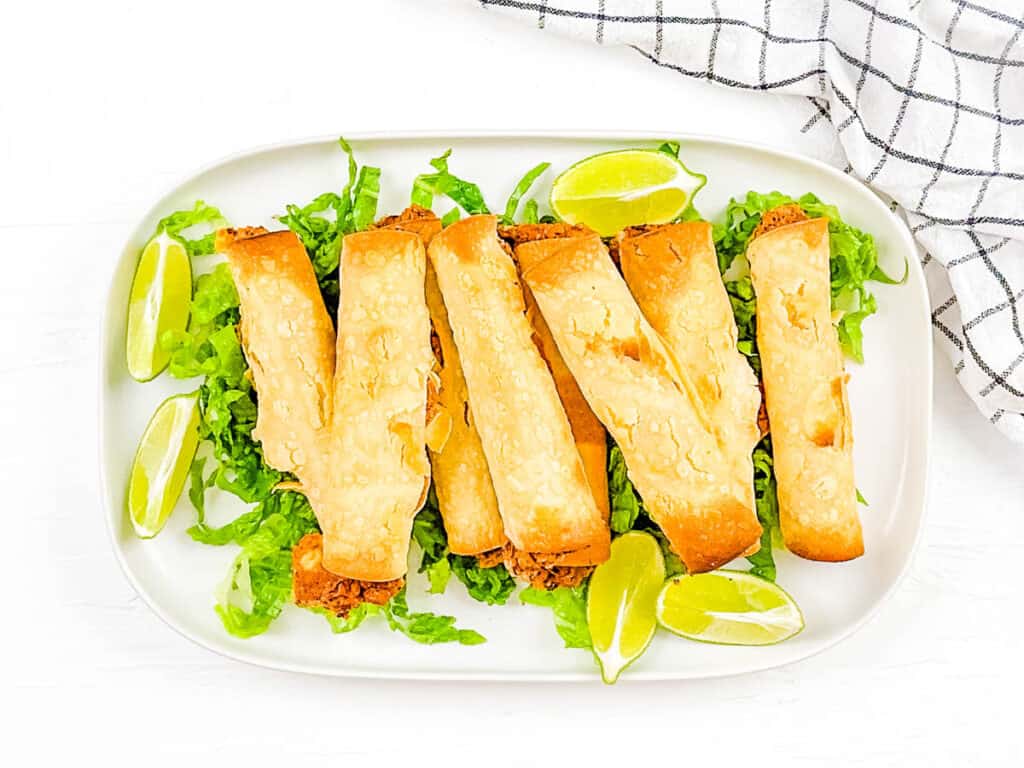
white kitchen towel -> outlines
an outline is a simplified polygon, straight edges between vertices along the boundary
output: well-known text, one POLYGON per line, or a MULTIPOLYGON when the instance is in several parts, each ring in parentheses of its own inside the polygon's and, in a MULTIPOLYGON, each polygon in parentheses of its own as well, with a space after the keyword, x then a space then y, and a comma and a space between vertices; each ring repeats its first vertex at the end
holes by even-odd
POLYGON ((1013 440, 1024 441, 1024 170, 1024 0, 623 0, 476 0, 483 6, 521 17, 539 27, 607 44, 629 45, 655 65, 733 88, 793 94, 793 110, 802 114, 804 133, 827 131, 835 141, 813 142, 840 147, 846 170, 898 203, 919 244, 930 291, 935 334, 954 362, 957 377, 986 417, 1013 440))

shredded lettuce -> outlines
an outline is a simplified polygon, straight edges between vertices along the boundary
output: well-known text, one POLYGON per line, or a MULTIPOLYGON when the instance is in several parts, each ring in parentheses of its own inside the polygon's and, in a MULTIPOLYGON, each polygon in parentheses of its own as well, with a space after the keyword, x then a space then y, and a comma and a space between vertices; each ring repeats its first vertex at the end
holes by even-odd
MULTIPOLYGON (((206 523, 204 505, 193 500, 197 513, 197 522, 186 531, 193 540, 206 544, 218 546, 233 543, 244 545, 268 517, 274 514, 280 514, 291 520, 315 521, 304 496, 294 492, 278 492, 270 495, 250 510, 242 514, 231 522, 219 527, 211 527, 206 523)), ((190 499, 196 487, 205 488, 210 487, 210 480, 201 480, 202 460, 192 466, 192 486, 190 490, 190 499)), ((303 532, 309 532, 316 529, 311 528, 303 532)))
POLYGON ((302 207, 292 204, 286 205, 286 213, 278 217, 280 221, 295 233, 306 247, 318 278, 321 280, 328 275, 336 273, 342 237, 345 233, 346 223, 351 218, 351 199, 349 194, 339 194, 332 192, 324 192, 302 207))
POLYGON ((435 594, 444 593, 451 575, 447 539, 443 526, 433 486, 431 485, 424 508, 418 513, 413 523, 412 536, 423 552, 418 572, 426 574, 430 585, 428 592, 435 594))
POLYGON ((866 287, 868 281, 895 284, 902 282, 906 275, 898 280, 887 275, 878 264, 877 248, 872 236, 846 223, 836 207, 824 203, 810 193, 796 199, 776 191, 765 193, 749 191, 743 200, 732 199, 726 209, 725 223, 714 225, 714 235, 720 270, 724 273, 743 252, 763 213, 783 205, 797 203, 810 218, 825 216, 829 219, 832 310, 843 313, 836 326, 840 343, 845 353, 858 362, 863 362, 862 322, 877 310, 876 300, 866 287))
POLYGON ((504 605, 517 586, 515 581, 504 565, 500 564, 490 567, 481 567, 475 557, 451 554, 449 558, 452 571, 460 582, 465 586, 469 595, 474 599, 489 605, 504 605))
POLYGON ((439 156, 430 160, 430 165, 435 169, 435 173, 419 175, 415 178, 411 195, 411 203, 432 209, 434 197, 438 195, 445 195, 470 215, 490 213, 479 187, 454 175, 449 171, 448 162, 452 150, 449 149, 439 156))
POLYGON ((311 610, 324 616, 334 634, 341 634, 351 632, 360 626, 367 617, 380 614, 382 610, 381 606, 368 603, 362 603, 351 610, 346 617, 338 616, 324 609, 315 608, 311 610))
MULTIPOLYGON (((770 581, 775 581, 776 571, 773 550, 776 545, 781 546, 777 494, 770 437, 766 436, 755 447, 752 455, 754 475, 755 507, 762 531, 759 551, 747 558, 752 567, 751 572, 770 581)), ((761 366, 756 337, 756 301, 749 274, 738 279, 726 282, 726 289, 729 296, 738 330, 738 349, 746 358, 760 380, 761 366)))
POLYGON ((761 368, 756 339, 756 302, 751 281, 749 275, 745 275, 739 279, 725 282, 725 287, 730 300, 738 331, 738 349, 747 359, 759 379, 761 374, 761 368))
POLYGON ((642 525, 637 527, 653 536, 657 541, 662 551, 667 579, 677 575, 687 573, 686 568, 681 559, 672 548, 668 539, 657 524, 650 517, 644 517, 642 525))
POLYGON ((567 648, 576 648, 591 649, 592 643, 586 617, 586 584, 575 588, 563 587, 548 591, 528 587, 519 594, 522 603, 546 607, 552 610, 556 630, 567 648))
POLYGON ((773 552, 774 543, 781 540, 776 482, 774 475, 770 436, 765 436, 755 448, 753 455, 755 499, 756 512, 762 529, 759 551, 747 558, 751 566, 751 572, 760 577, 774 582, 776 577, 776 568, 773 552))
POLYGON ((665 141, 658 148, 659 151, 678 159, 678 157, 681 146, 678 141, 665 141))
POLYGON ((629 478, 626 464, 620 449, 609 436, 608 463, 608 482, 611 513, 610 526, 613 534, 621 534, 635 529, 646 531, 656 538, 663 553, 668 577, 685 572, 685 568, 680 559, 675 553, 658 525, 652 520, 643 504, 642 500, 629 478))
POLYGON ((192 239, 185 236, 184 231, 201 224, 205 224, 214 229, 227 223, 220 211, 215 207, 208 205, 201 200, 197 200, 192 209, 177 211, 161 219, 157 225, 156 234, 163 232, 183 244, 189 256, 208 255, 214 253, 214 244, 215 232, 210 232, 199 238, 192 239))
POLYGON ((291 599, 292 587, 291 550, 303 536, 318 529, 314 515, 305 497, 295 492, 281 491, 269 496, 255 508, 221 529, 209 529, 202 519, 188 531, 194 538, 205 543, 226 543, 234 540, 242 546, 220 591, 216 609, 226 630, 236 637, 250 637, 264 632, 291 599))
MULTIPOLYGON (((288 490, 272 494, 254 508, 218 529, 208 526, 200 509, 198 522, 187 531, 192 538, 206 544, 222 545, 233 542, 241 546, 218 596, 216 609, 228 633, 240 637, 250 637, 264 632, 291 599, 292 587, 291 550, 305 534, 319 530, 315 517, 305 496, 288 490)), ((382 614, 392 630, 400 632, 416 642, 432 644, 450 642, 473 645, 485 642, 483 636, 473 630, 456 628, 454 617, 424 612, 410 612, 404 589, 384 606, 362 604, 351 611, 347 617, 338 617, 321 609, 313 609, 324 615, 334 633, 346 633, 355 629, 370 615, 382 614)), ((193 475, 193 483, 201 482, 201 464, 193 475)))
POLYGON ((212 272, 198 278, 192 301, 192 314, 188 331, 165 333, 160 342, 172 353, 168 371, 177 378, 206 377, 200 387, 200 438, 211 442, 217 467, 210 483, 235 494, 248 503, 261 501, 284 476, 264 463, 261 448, 251 435, 256 419, 256 398, 251 383, 245 374, 247 367, 238 336, 238 298, 227 264, 219 264, 212 272))
POLYGON ((376 215, 381 169, 357 164, 351 147, 343 137, 338 141, 347 158, 347 181, 340 193, 328 192, 321 194, 305 206, 286 205, 286 213, 276 217, 298 236, 309 253, 329 313, 333 318, 337 305, 339 289, 337 275, 342 238, 346 234, 365 229, 371 225, 376 215))
POLYGON ((380 187, 379 181, 381 174, 381 168, 363 166, 360 171, 353 193, 352 220, 352 227, 355 232, 367 229, 375 221, 380 187))
POLYGON ((455 642, 464 645, 476 645, 487 641, 480 633, 470 629, 460 629, 455 626, 456 617, 423 612, 410 612, 404 590, 394 596, 382 610, 390 628, 419 643, 428 644, 455 642))
POLYGON ((441 218, 442 227, 446 227, 457 221, 461 218, 461 213, 459 207, 453 207, 450 211, 441 218))
POLYGON ((310 609, 324 616, 334 634, 348 633, 356 629, 370 616, 383 615, 390 629, 401 633, 416 642, 430 644, 457 642, 463 645, 476 645, 487 641, 476 631, 469 629, 459 629, 455 624, 456 618, 425 612, 410 612, 404 589, 383 607, 366 603, 358 605, 346 617, 337 616, 323 609, 310 609))
POLYGON ((523 210, 522 223, 531 224, 535 224, 539 222, 538 208, 538 204, 535 199, 531 199, 526 202, 523 210))
POLYGON ((611 530, 615 533, 621 534, 633 529, 642 510, 640 499, 628 477, 626 464, 619 447, 611 441, 607 461, 608 471, 608 484, 611 513, 610 522, 611 530))
MULTIPOLYGON (((521 200, 529 191, 537 180, 551 165, 547 162, 542 162, 526 172, 516 185, 508 199, 502 219, 502 223, 509 225, 514 224, 521 200)), ((532 201, 534 206, 536 210, 536 201, 532 201)))
POLYGON ((423 551, 419 572, 426 574, 430 585, 428 592, 436 594, 444 592, 452 574, 466 587, 468 594, 476 600, 491 605, 503 605, 515 588, 515 581, 502 563, 485 569, 479 565, 475 557, 455 555, 450 552, 433 488, 431 487, 424 507, 413 521, 413 538, 423 551))

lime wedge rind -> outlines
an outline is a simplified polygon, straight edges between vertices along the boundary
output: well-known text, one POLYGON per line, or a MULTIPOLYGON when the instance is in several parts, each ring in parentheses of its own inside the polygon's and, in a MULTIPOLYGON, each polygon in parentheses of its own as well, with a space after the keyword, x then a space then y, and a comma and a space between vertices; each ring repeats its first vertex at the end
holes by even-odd
POLYGON ((790 639, 801 633, 805 627, 804 615, 790 594, 777 585, 747 572, 728 570, 719 570, 704 574, 676 576, 666 581, 657 601, 657 613, 659 625, 675 635, 706 644, 744 646, 763 646, 774 645, 790 639), (699 612, 712 621, 700 632, 687 631, 666 617, 666 599, 672 589, 686 579, 725 578, 735 583, 741 583, 765 594, 770 594, 781 603, 767 610, 728 611, 704 610, 699 612), (747 631, 755 628, 766 632, 747 631))
POLYGON ((647 533, 634 531, 614 539, 610 559, 597 568, 590 581, 587 599, 587 618, 593 642, 593 652, 601 671, 602 681, 612 685, 627 667, 644 653, 657 630, 656 603, 665 575, 664 558, 657 541, 647 533))
POLYGON ((160 347, 160 338, 168 330, 186 330, 192 294, 192 272, 187 250, 178 239, 162 232, 149 240, 140 255, 130 289, 126 337, 126 361, 129 374, 138 382, 152 381, 167 365, 171 356, 160 347))
POLYGON ((199 441, 199 421, 198 392, 173 396, 163 401, 154 413, 141 438, 131 468, 127 500, 129 518, 136 534, 141 538, 147 539, 156 536, 165 525, 183 490, 199 441))

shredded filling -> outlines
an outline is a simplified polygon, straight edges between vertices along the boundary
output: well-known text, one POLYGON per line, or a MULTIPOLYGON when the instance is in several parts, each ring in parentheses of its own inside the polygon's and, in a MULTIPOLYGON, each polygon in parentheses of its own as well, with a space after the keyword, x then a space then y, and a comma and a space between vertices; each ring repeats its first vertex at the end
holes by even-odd
POLYGON ((326 570, 322 563, 322 536, 318 533, 310 533, 303 537, 292 550, 293 592, 296 604, 303 607, 314 607, 324 609, 338 616, 344 617, 361 603, 384 605, 401 590, 405 583, 404 579, 379 582, 362 581, 341 577, 326 570))
POLYGON ((807 220, 809 218, 798 204, 793 203, 777 207, 764 213, 760 222, 751 235, 751 240, 765 233, 783 226, 807 220))
POLYGON ((524 224, 498 227, 499 238, 514 247, 527 242, 550 239, 561 239, 594 234, 593 230, 583 225, 574 225, 561 222, 546 224, 524 224))
POLYGON ((594 566, 569 566, 559 565, 558 561, 568 553, 532 553, 516 549, 510 542, 501 550, 505 566, 514 577, 528 582, 530 586, 538 589, 551 590, 560 587, 577 587, 594 571, 594 566))

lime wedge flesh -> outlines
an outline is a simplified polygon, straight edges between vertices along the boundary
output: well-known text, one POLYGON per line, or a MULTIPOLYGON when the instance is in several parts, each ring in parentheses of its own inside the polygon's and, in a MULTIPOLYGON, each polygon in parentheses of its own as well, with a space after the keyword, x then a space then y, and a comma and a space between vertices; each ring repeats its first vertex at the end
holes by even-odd
POLYGON ((185 330, 188 324, 192 285, 190 260, 184 247, 179 242, 162 233, 150 241, 144 249, 137 266, 130 294, 126 344, 128 370, 133 379, 146 382, 161 372, 168 363, 170 355, 160 345, 161 336, 168 330, 185 330))
POLYGON ((691 576, 678 576, 666 582, 658 599, 657 616, 659 623, 669 631, 690 639, 717 644, 750 645, 766 645, 781 642, 799 633, 804 627, 803 617, 792 597, 775 584, 745 572, 722 570, 691 576))
POLYGON ((686 208, 693 196, 705 183, 707 177, 692 173, 676 158, 664 152, 649 150, 624 150, 595 155, 578 162, 562 173, 553 184, 550 200, 551 208, 560 219, 573 224, 586 224, 603 236, 612 236, 628 226, 667 223, 679 217, 686 208))
POLYGON ((595 654, 601 667, 602 677, 606 683, 614 683, 624 668, 644 652, 657 629, 656 608, 658 595, 665 578, 664 559, 659 545, 651 535, 641 532, 629 532, 612 541, 610 558, 596 569, 590 580, 587 601, 587 619, 595 654))
POLYGON ((129 515, 137 534, 143 538, 152 538, 163 528, 183 489, 199 440, 199 420, 198 393, 169 397, 158 408, 144 432, 131 469, 128 497, 129 515))

